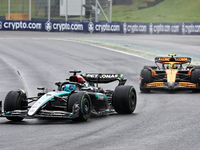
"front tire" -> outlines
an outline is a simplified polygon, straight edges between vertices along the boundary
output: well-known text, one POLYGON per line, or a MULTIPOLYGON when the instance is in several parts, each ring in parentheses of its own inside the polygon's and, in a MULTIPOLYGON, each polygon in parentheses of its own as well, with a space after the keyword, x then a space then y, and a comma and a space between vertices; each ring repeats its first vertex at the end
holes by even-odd
POLYGON ((70 96, 68 104, 68 111, 71 112, 73 111, 73 106, 76 104, 78 104, 80 108, 79 112, 79 116, 78 117, 73 119, 73 121, 87 121, 90 115, 91 107, 91 102, 90 97, 87 93, 83 92, 77 92, 79 93, 75 93, 70 96))
POLYGON ((150 89, 147 89, 146 86, 147 83, 151 83, 153 80, 152 73, 151 75, 151 70, 147 69, 142 69, 141 72, 140 76, 141 80, 140 85, 140 91, 146 93, 150 92, 150 89))
MULTIPOLYGON (((27 98, 26 94, 21 91, 10 91, 6 96, 4 103, 4 110, 5 114, 9 112, 9 111, 20 110, 24 110, 26 109, 28 105, 27 98)), ((9 120, 14 121, 21 121, 25 118, 23 117, 11 117, 7 116, 6 118, 9 120)))
POLYGON ((115 89, 113 96, 113 106, 115 110, 118 114, 132 114, 130 113, 134 112, 135 108, 136 108, 137 100, 136 92, 133 86, 126 86, 120 85, 122 86, 117 86, 115 89))

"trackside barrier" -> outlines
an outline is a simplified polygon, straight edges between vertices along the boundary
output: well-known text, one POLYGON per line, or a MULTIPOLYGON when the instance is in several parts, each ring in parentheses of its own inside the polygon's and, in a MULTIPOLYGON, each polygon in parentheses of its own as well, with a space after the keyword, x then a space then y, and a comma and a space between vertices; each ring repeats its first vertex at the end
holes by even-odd
POLYGON ((126 23, 116 22, 112 23, 102 22, 97 23, 89 22, 58 22, 50 21, 52 22, 46 21, 14 21, 0 20, 0 31, 3 30, 32 31, 36 31, 57 32, 73 32, 94 33, 112 33, 133 34, 165 34, 186 35, 200 35, 200 23, 147 23, 126 23))

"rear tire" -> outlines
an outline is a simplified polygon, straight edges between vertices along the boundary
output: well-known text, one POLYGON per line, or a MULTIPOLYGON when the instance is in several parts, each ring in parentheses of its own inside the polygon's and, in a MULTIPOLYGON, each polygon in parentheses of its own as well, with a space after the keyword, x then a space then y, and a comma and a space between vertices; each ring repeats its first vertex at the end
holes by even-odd
POLYGON ((147 69, 142 69, 141 71, 140 78, 141 76, 140 90, 140 91, 145 93, 150 92, 150 89, 147 89, 146 86, 147 83, 151 83, 153 80, 152 73, 151 75, 151 70, 147 69))
POLYGON ((136 92, 133 86, 125 86, 121 85, 116 87, 113 95, 113 106, 115 110, 118 114, 132 114, 130 113, 134 112, 135 108, 136 108, 137 100, 136 92))
MULTIPOLYGON (((9 112, 9 111, 20 110, 25 110, 28 105, 27 98, 26 94, 20 91, 10 91, 6 96, 4 103, 4 110, 5 114, 9 112)), ((5 117, 9 120, 14 121, 21 121, 25 118, 23 117, 5 117)))
POLYGON ((68 111, 71 112, 73 111, 73 107, 76 102, 78 104, 80 108, 79 112, 79 116, 78 117, 73 119, 73 121, 87 121, 90 115, 91 107, 91 102, 90 97, 87 93, 83 92, 77 92, 79 93, 75 93, 70 96, 68 103, 68 111))

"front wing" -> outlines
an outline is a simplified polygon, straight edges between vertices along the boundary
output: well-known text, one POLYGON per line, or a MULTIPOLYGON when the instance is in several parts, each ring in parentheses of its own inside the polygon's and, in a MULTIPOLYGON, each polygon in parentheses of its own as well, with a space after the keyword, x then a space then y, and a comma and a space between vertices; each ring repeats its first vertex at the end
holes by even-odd
POLYGON ((1 117, 20 117, 29 119, 32 118, 61 118, 72 119, 78 117, 79 114, 74 113, 70 112, 60 111, 51 111, 45 110, 39 111, 41 112, 36 114, 32 116, 30 116, 28 115, 28 111, 26 110, 13 110, 15 111, 11 111, 4 113, 3 111, 0 116, 1 117))
MULTIPOLYGON (((39 110, 41 111, 35 114, 36 115, 30 116, 28 114, 28 110, 17 110, 11 111, 4 113, 6 112, 2 112, 2 103, 0 100, 0 117, 20 117, 28 119, 39 118, 56 118, 73 119, 79 117, 79 110, 78 110, 75 112, 58 111, 46 110, 39 110)), ((96 111, 92 109, 91 112, 93 114, 98 116, 107 115, 116 114, 115 110, 110 108, 111 109, 107 109, 103 111, 96 112, 96 111)))
POLYGON ((166 82, 153 82, 146 84, 146 88, 153 89, 157 89, 161 88, 168 89, 199 89, 197 86, 197 84, 189 82, 176 82, 173 84, 166 82))

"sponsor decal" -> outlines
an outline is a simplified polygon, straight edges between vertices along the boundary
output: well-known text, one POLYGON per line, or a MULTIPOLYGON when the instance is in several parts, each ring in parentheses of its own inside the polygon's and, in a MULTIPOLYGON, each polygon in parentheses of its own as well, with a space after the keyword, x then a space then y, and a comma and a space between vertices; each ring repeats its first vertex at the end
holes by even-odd
POLYGON ((179 33, 180 31, 180 26, 178 25, 172 25, 171 28, 171 32, 174 33, 179 33))
POLYGON ((20 29, 25 30, 41 30, 42 28, 42 23, 29 22, 17 21, 12 22, 14 21, 7 21, 2 24, 5 29, 20 30, 20 29))
POLYGON ((103 100, 107 98, 107 96, 105 95, 99 94, 95 94, 95 97, 99 99, 97 100, 103 100))
POLYGON ((95 27, 95 31, 106 32, 120 32, 120 25, 112 25, 105 23, 107 24, 96 24, 95 27))
POLYGON ((62 31, 83 31, 84 29, 83 24, 79 23, 74 24, 72 23, 53 23, 52 28, 53 26, 53 30, 62 31))
POLYGON ((91 33, 95 32, 94 31, 94 25, 91 21, 88 25, 88 31, 91 33))
POLYGON ((182 34, 185 35, 185 24, 183 22, 182 27, 182 34))
POLYGON ((127 32, 127 24, 125 22, 123 25, 123 33, 126 34, 127 32))
POLYGON ((45 23, 45 28, 49 33, 52 29, 52 23, 48 21, 45 23))
POLYGON ((90 78, 98 78, 98 74, 86 74, 85 77, 90 78))
POLYGON ((175 57, 175 60, 178 61, 187 61, 188 60, 187 57, 175 57))
POLYGON ((164 33, 180 33, 180 25, 176 24, 166 24, 168 23, 160 24, 154 24, 150 23, 149 26, 149 32, 150 34, 157 33, 157 34, 164 33))
POLYGON ((149 28, 149 33, 152 34, 153 34, 153 25, 154 24, 150 23, 149 28))
POLYGON ((169 61, 170 59, 170 57, 159 57, 159 60, 164 61, 169 61))
POLYGON ((111 24, 105 23, 106 24, 103 23, 99 24, 95 24, 91 22, 88 24, 88 30, 90 33, 97 32, 120 32, 120 25, 119 24, 113 25, 115 24, 111 24))
POLYGON ((187 23, 125 23, 127 22, 123 23, 117 22, 113 23, 97 22, 99 23, 88 22, 90 23, 82 22, 70 22, 60 21, 62 22, 56 21, 46 21, 16 21, 4 20, 0 20, 0 30, 15 30, 46 31, 50 32, 51 31, 57 31, 62 32, 66 31, 71 32, 82 32, 95 33, 93 32, 100 33, 112 33, 133 34, 173 34, 194 35, 199 35, 200 33, 200 24, 199 22, 187 23))
POLYGON ((146 33, 147 31, 147 25, 145 24, 146 25, 140 24, 130 24, 124 23, 123 26, 123 32, 124 34, 129 33, 133 33, 131 34, 136 33, 146 33))
POLYGON ((120 32, 120 25, 115 25, 109 24, 105 23, 107 24, 96 24, 95 27, 95 31, 102 32, 120 32))
POLYGON ((2 28, 2 22, 0 20, 0 31, 2 28))
POLYGON ((182 33, 183 35, 187 33, 187 34, 191 34, 194 33, 192 34, 196 33, 200 33, 200 24, 192 24, 194 23, 188 24, 184 24, 183 22, 182 27, 182 33))
POLYGON ((90 78, 99 78, 97 77, 102 78, 117 78, 120 76, 117 74, 84 74, 85 77, 90 78))
POLYGON ((118 78, 118 74, 105 74, 101 75, 100 79, 101 78, 118 78))
POLYGON ((162 32, 170 32, 171 30, 170 25, 166 25, 161 24, 157 25, 154 25, 153 27, 153 31, 154 33, 158 33, 158 34, 162 32))

